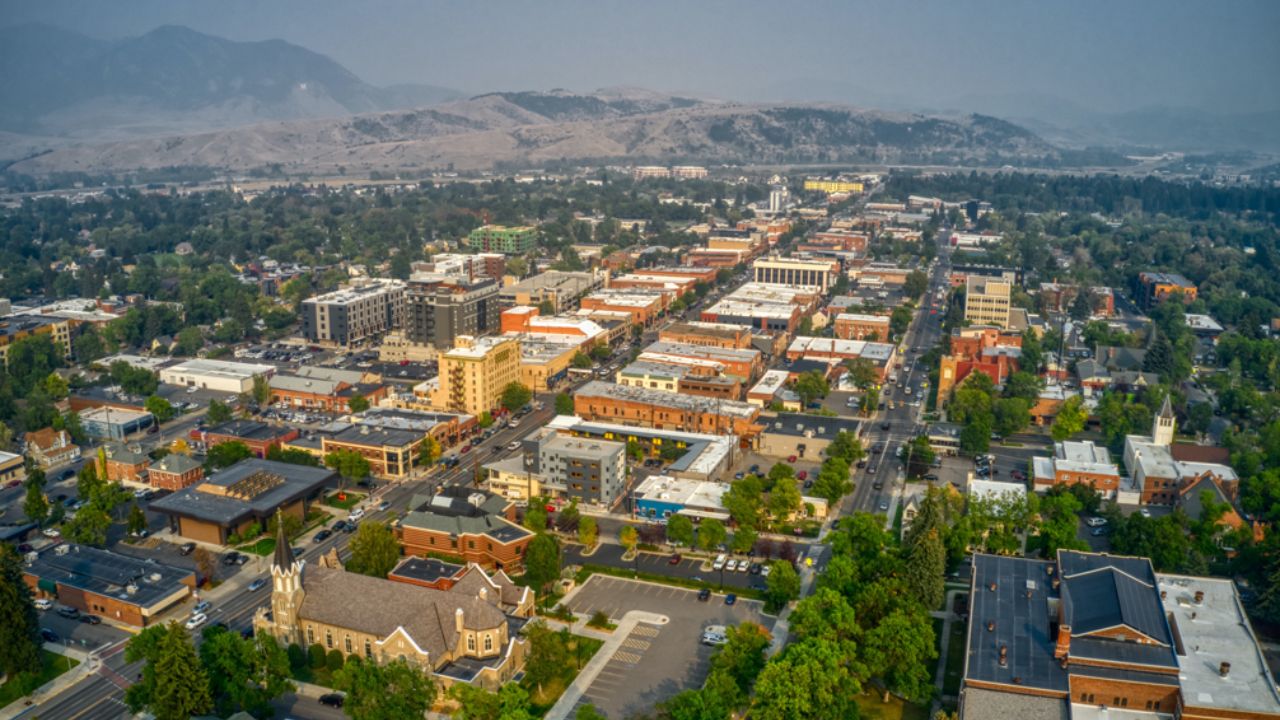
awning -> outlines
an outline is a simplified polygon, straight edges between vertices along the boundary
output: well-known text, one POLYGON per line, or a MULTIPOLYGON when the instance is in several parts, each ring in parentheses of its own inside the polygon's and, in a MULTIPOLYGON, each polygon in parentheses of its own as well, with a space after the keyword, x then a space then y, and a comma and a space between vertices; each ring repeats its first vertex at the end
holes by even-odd
POLYGON ((56 581, 50 579, 40 578, 37 582, 38 589, 51 594, 57 594, 57 585, 56 581))

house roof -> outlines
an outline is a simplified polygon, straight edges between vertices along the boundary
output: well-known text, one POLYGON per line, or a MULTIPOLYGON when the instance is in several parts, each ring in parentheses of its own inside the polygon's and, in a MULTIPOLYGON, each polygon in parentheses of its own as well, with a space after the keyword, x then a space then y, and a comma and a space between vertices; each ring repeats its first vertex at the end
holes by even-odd
POLYGON ((1089 570, 1079 574, 1064 577, 1062 587, 1064 618, 1070 625, 1073 636, 1086 635, 1103 630, 1126 626, 1158 642, 1168 641, 1159 607, 1151 598, 1151 587, 1113 567, 1106 567, 1089 570))
POLYGON ((200 467, 200 463, 188 456, 180 453, 170 453, 149 468, 153 472, 158 471, 182 475, 194 469, 200 467))

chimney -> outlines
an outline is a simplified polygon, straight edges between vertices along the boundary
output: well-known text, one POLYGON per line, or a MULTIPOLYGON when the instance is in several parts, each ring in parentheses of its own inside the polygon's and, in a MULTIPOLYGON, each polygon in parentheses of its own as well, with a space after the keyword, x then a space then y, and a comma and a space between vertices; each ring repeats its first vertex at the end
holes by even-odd
POLYGON ((993 632, 995 628, 995 622, 993 621, 988 621, 987 624, 987 631, 989 632, 993 632))
POLYGON ((1203 603, 1204 597, 1204 592, 1201 590, 1196 590, 1194 596, 1194 602, 1198 605, 1203 603))
POLYGON ((1221 677, 1227 677, 1229 674, 1231 666, 1230 662, 1224 661, 1220 663, 1219 673, 1221 677))
POLYGON ((993 591, 994 592, 996 590, 997 586, 996 582, 993 581, 989 583, 988 587, 989 591, 993 591))
POLYGON ((1167 599, 1167 591, 1165 590, 1161 590, 1160 595, 1161 599, 1163 600, 1167 599))
POLYGON ((1002 667, 1007 667, 1008 663, 1007 654, 1007 645, 1002 644, 999 649, 999 665, 1002 667))
POLYGON ((455 629, 460 635, 464 630, 464 610, 460 607, 455 610, 455 629))
POLYGON ((1054 656, 1060 659, 1068 657, 1071 638, 1071 629, 1070 625, 1064 624, 1060 624, 1058 628, 1057 640, 1055 647, 1054 656))

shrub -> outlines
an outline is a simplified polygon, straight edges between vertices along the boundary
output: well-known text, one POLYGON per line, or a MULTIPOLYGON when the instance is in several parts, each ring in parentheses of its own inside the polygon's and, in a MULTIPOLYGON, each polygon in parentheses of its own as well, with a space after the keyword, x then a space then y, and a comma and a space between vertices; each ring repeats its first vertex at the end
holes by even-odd
POLYGON ((309 663, 312 668, 317 669, 324 667, 326 658, 326 651, 322 645, 317 643, 311 645, 308 650, 309 658, 309 663))
POLYGON ((306 653, 301 646, 295 643, 291 643, 287 649, 287 653, 290 665, 292 669, 297 670, 303 668, 307 663, 307 657, 306 653))
POLYGON ((337 649, 333 649, 328 652, 327 659, 327 666, 330 671, 335 671, 339 670, 343 667, 345 660, 344 655, 337 649))
POLYGON ((592 614, 587 623, 590 626, 600 628, 608 628, 611 623, 608 615, 601 610, 598 610, 592 614))

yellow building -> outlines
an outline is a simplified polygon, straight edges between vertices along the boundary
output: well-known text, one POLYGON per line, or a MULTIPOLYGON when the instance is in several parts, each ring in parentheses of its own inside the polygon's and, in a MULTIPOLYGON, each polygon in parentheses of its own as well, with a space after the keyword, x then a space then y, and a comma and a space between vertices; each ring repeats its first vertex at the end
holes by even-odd
POLYGON ((859 193, 863 192, 863 183, 855 181, 841 180, 809 179, 805 179, 803 189, 807 191, 820 191, 828 194, 841 193, 859 193))
POLYGON ((453 349, 441 355, 439 361, 438 385, 432 389, 431 404, 434 409, 463 412, 478 416, 499 406, 502 392, 510 383, 521 381, 520 348, 516 340, 507 338, 458 336, 453 349))
POLYGON ((1009 327, 1012 285, 1008 280, 969 275, 966 279, 966 290, 964 319, 975 325, 993 325, 1003 328, 1009 327))
POLYGON ((9 346, 18 340, 41 334, 49 334, 54 345, 64 354, 70 354, 70 324, 68 320, 51 317, 34 315, 20 315, 0 320, 0 363, 7 367, 9 346))

